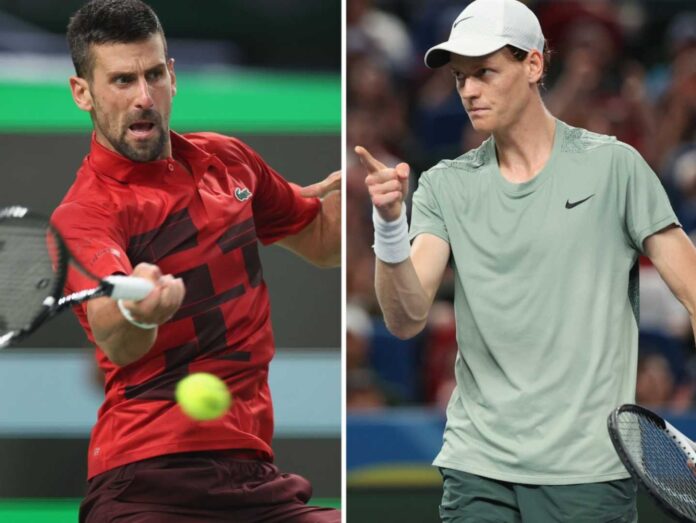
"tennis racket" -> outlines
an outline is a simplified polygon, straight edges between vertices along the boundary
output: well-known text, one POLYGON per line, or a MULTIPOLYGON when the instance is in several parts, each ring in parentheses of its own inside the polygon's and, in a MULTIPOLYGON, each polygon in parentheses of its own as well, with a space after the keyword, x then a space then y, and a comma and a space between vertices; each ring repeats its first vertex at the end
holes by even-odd
POLYGON ((696 469, 692 470, 689 465, 696 466, 696 452, 692 441, 655 413, 636 405, 628 404, 621 406, 612 412, 608 419, 608 429, 613 444, 621 460, 629 472, 648 492, 663 510, 680 521, 696 522, 696 469))
POLYGON ((69 307, 97 297, 110 297, 114 299, 141 300, 155 287, 150 281, 138 277, 112 276, 102 279, 88 272, 71 254, 58 232, 49 224, 48 220, 24 207, 14 206, 0 209, 0 349, 27 336, 36 330, 47 320, 69 307), (63 296, 63 290, 70 265, 95 281, 96 287, 63 296))

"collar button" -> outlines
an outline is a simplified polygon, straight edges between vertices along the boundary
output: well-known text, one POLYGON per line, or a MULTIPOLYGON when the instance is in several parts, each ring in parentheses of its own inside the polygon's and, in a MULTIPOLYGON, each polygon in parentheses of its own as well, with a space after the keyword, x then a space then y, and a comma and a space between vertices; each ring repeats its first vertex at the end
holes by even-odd
POLYGON ((173 163, 168 163, 168 169, 171 173, 172 172, 174 171, 174 167, 173 163))

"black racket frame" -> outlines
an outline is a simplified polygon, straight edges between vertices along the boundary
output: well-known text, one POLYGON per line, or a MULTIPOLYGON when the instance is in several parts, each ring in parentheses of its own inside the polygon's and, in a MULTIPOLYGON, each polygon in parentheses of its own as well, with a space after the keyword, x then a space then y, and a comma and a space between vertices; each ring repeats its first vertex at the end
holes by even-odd
POLYGON ((683 522, 694 523, 695 520, 690 519, 678 511, 662 496, 660 492, 652 487, 650 482, 644 476, 629 454, 624 449, 623 442, 618 428, 619 424, 619 414, 626 412, 631 412, 643 416, 652 420, 659 428, 666 429, 665 420, 653 412, 643 407, 633 404, 624 404, 614 410, 607 419, 608 432, 613 445, 620 459, 631 475, 652 498, 660 508, 676 521, 683 522))
POLYGON ((21 206, 12 206, 10 207, 0 208, 0 225, 6 220, 22 220, 29 219, 42 226, 51 235, 55 250, 56 259, 53 260, 55 277, 51 289, 47 291, 46 298, 53 298, 51 305, 44 304, 43 308, 27 326, 15 332, 11 339, 12 342, 19 341, 34 332, 45 321, 67 307, 78 304, 88 299, 100 296, 108 296, 113 288, 111 284, 93 275, 74 258, 59 233, 44 216, 21 206), (95 281, 99 285, 94 288, 63 296, 63 292, 70 264, 78 270, 95 281))

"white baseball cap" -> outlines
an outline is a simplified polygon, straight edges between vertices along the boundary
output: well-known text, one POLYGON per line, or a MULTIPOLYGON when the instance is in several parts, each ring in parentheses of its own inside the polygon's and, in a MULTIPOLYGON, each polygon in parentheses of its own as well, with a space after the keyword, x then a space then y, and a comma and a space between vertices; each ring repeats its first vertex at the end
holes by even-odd
POLYGON ((448 41, 435 46, 428 50, 425 56, 425 64, 431 68, 441 67, 449 62, 451 53, 466 56, 475 57, 487 55, 509 45, 528 51, 536 49, 543 54, 545 40, 538 19, 528 7, 518 0, 475 0, 464 9, 453 23, 448 41))

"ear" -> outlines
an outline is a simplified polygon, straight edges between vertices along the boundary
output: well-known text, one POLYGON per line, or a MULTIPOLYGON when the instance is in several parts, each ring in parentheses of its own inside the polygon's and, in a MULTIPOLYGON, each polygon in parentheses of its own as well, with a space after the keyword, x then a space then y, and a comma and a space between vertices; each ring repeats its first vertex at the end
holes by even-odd
POLYGON ((528 81, 533 84, 536 84, 541 78, 543 74, 544 66, 544 59, 542 54, 538 50, 534 49, 535 50, 530 51, 526 59, 527 63, 528 73, 528 81))
POLYGON ((167 62, 167 67, 169 72, 171 85, 172 96, 176 96, 176 75, 174 69, 174 64, 175 60, 173 58, 169 58, 167 62))
POLYGON ((83 78, 76 76, 71 76, 69 80, 72 96, 75 103, 81 110, 88 112, 92 111, 93 107, 93 101, 88 82, 83 78))

